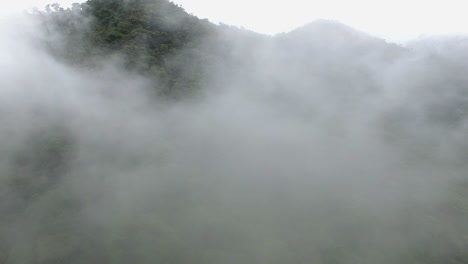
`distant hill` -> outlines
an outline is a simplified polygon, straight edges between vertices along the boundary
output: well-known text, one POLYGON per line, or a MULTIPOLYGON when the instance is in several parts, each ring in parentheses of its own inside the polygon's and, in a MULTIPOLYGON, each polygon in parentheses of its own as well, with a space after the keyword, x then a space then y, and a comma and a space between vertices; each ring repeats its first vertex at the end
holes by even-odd
POLYGON ((306 60, 310 62, 331 61, 337 56, 342 57, 359 55, 363 57, 376 56, 383 60, 390 60, 405 51, 402 48, 366 34, 334 21, 321 20, 310 23, 290 32, 272 37, 223 24, 215 25, 206 20, 202 20, 185 12, 183 8, 166 0, 90 0, 82 4, 74 4, 70 9, 64 9, 57 5, 48 6, 47 11, 36 14, 43 22, 51 37, 49 43, 50 52, 71 63, 81 65, 91 65, 97 63, 102 58, 118 55, 124 68, 158 79, 161 94, 178 95, 197 90, 209 76, 211 70, 244 64, 247 69, 256 62, 246 62, 258 57, 262 52, 272 60, 285 59, 293 62, 291 66, 299 60, 306 60), (63 40, 57 44, 57 37, 63 40), (274 53, 276 58, 271 58, 274 53), (267 55, 265 49, 269 49, 267 55))

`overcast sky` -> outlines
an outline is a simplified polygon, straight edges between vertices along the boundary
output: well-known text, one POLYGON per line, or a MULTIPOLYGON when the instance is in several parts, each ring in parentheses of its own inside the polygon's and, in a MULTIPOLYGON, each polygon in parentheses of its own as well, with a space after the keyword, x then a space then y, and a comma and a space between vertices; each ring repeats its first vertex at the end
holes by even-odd
MULTIPOLYGON (((314 20, 323 18, 340 21, 357 29, 394 41, 402 41, 424 35, 463 33, 468 35, 468 0, 394 0, 390 1, 368 0, 290 0, 286 1, 256 0, 174 0, 174 2, 182 6, 189 12, 201 18, 206 18, 215 23, 220 22, 244 27, 261 33, 274 34, 291 30, 314 20)), ((33 6, 42 7, 51 2, 57 2, 65 6, 73 2, 79 2, 84 0, 13 0, 4 3, 4 10, 16 10, 33 6)))

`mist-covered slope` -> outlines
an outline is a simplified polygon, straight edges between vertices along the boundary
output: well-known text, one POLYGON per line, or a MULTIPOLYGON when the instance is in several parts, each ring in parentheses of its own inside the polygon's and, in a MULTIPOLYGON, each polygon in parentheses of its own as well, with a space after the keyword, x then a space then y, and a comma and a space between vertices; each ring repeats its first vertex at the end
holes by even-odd
POLYGON ((165 0, 91 0, 66 10, 54 5, 49 10, 15 18, 14 23, 0 25, 0 246, 0 263, 245 263, 350 263, 354 264, 397 263, 468 263, 467 95, 468 91, 466 39, 449 37, 417 40, 405 46, 389 43, 336 22, 317 21, 285 34, 267 36, 225 25, 215 25, 188 14, 181 8, 165 0))

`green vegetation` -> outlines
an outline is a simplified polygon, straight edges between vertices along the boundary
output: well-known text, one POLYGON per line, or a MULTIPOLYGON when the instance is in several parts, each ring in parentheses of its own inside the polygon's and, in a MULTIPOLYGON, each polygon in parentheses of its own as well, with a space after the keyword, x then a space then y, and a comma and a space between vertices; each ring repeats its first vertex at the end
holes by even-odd
POLYGON ((188 14, 180 7, 171 2, 163 0, 91 0, 81 4, 74 4, 72 8, 64 9, 56 4, 48 7, 45 12, 36 13, 42 20, 50 35, 49 50, 59 58, 75 64, 88 65, 98 63, 103 59, 118 55, 123 68, 158 80, 161 94, 176 95, 185 94, 200 87, 202 73, 203 68, 198 65, 206 63, 209 48, 204 46, 204 41, 216 33, 216 27, 207 21, 188 14), (61 41, 57 43, 57 36, 61 41))
MULTIPOLYGON (((371 126, 386 144, 384 154, 373 159, 371 146, 340 144, 346 140, 346 125, 356 125, 335 117, 344 112, 359 115, 362 109, 353 102, 365 104, 366 95, 379 93, 379 85, 366 65, 390 64, 408 50, 373 39, 368 39, 346 27, 316 40, 308 35, 316 25, 274 37, 269 37, 225 25, 216 25, 186 13, 182 8, 167 0, 89 0, 65 10, 56 4, 34 14, 46 31, 45 47, 61 63, 82 69, 99 69, 104 61, 132 74, 145 77, 159 98, 182 99, 194 97, 208 84, 215 87, 225 85, 247 90, 255 86, 271 88, 273 92, 250 109, 232 109, 222 116, 240 114, 225 122, 207 109, 198 110, 207 116, 175 114, 146 120, 146 113, 128 114, 119 108, 128 102, 116 100, 118 111, 110 119, 96 109, 96 117, 83 116, 31 126, 11 150, 0 150, 7 154, 1 164, 0 201, 0 264, 152 263, 157 264, 306 264, 468 264, 468 188, 464 156, 451 163, 436 158, 437 146, 431 135, 420 136, 427 127, 444 133, 463 126, 465 101, 434 92, 434 102, 456 102, 460 108, 429 104, 420 106, 429 115, 421 117, 430 125, 414 128, 411 106, 406 105, 382 114, 383 119, 359 122, 371 126), (312 97, 311 86, 331 87, 303 106, 296 89, 302 88, 312 97), (317 135, 317 140, 334 141, 327 145, 311 144, 305 135, 317 133, 315 125, 326 131, 326 136, 317 135), (271 116, 294 120, 283 124, 264 121, 271 116), (310 124, 321 107, 328 111, 323 119, 310 124), (437 178, 446 172, 458 175, 444 181, 437 178), (447 191, 427 195, 435 185, 447 191), (273 115, 261 104, 274 104, 273 115), (369 50, 374 61, 361 60, 369 50), (387 152, 409 155, 393 159, 387 152), (287 125, 296 126, 301 132, 289 132, 287 125), (374 165, 384 159, 388 167, 374 165), (265 54, 255 46, 270 48, 265 54), (329 94, 338 95, 336 100, 328 99, 329 94), (80 127, 78 119, 91 127, 80 127)), ((227 107, 244 107, 244 102, 237 104, 227 100, 227 107)), ((466 154, 466 145, 450 148, 466 154)), ((82 107, 97 107, 87 100, 82 107)), ((464 81, 453 78, 455 87, 464 81)), ((435 82, 424 81, 424 89, 435 82)), ((217 105, 214 110, 225 111, 217 105)))

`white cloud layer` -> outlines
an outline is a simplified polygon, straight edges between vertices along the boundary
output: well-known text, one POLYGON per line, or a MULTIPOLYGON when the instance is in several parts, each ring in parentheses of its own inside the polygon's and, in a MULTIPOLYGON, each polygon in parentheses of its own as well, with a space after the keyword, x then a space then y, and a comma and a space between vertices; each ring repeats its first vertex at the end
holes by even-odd
POLYGON ((200 17, 207 18, 215 22, 222 22, 246 27, 255 31, 272 34, 291 30, 304 24, 317 19, 328 19, 337 20, 364 31, 392 40, 398 41, 410 39, 425 34, 448 34, 468 32, 467 28, 468 18, 464 11, 468 6, 468 2, 461 0, 433 1, 414 0, 410 1, 397 0, 391 1, 381 1, 359 0, 352 1, 334 0, 323 1, 317 0, 308 1, 298 0, 281 1, 251 0, 200 0, 196 1, 190 0, 174 0, 188 11, 200 17))

